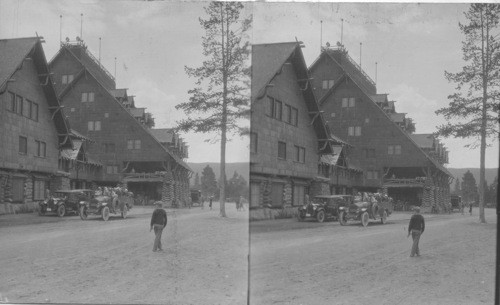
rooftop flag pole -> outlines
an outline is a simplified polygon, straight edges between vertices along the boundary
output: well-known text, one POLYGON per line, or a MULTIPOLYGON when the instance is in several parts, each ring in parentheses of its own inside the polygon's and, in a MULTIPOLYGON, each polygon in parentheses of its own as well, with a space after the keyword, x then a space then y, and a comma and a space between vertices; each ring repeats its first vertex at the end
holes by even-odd
POLYGON ((114 76, 116 80, 116 58, 117 60, 116 56, 114 59, 115 59, 114 73, 114 76))
POLYGON ((375 84, 377 84, 377 67, 378 63, 376 61, 375 63, 375 84))
POLYGON ((343 24, 344 20, 342 17, 341 22, 341 39, 340 43, 343 44, 343 24))
POLYGON ((101 62, 101 37, 99 37, 99 65, 101 62))
POLYGON ((323 21, 321 19, 320 24, 321 22, 320 38, 320 52, 321 54, 322 46, 322 25, 323 21))
POLYGON ((60 15, 60 44, 62 41, 62 15, 60 15))
POLYGON ((80 38, 83 39, 83 13, 81 13, 81 25, 80 38))

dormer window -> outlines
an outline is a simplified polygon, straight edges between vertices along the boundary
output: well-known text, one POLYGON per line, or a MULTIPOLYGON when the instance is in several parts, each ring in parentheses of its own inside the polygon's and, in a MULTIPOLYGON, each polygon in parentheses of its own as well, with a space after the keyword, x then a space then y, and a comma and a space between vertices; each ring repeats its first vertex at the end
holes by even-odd
POLYGON ((94 102, 94 92, 84 92, 82 93, 82 97, 81 101, 84 102, 94 102))
POLYGON ((355 99, 354 97, 351 97, 347 98, 342 98, 342 107, 345 108, 350 108, 355 107, 355 99))
POLYGON ((334 80, 323 80, 322 83, 322 89, 327 90, 333 87, 334 83, 334 80))
POLYGON ((72 82, 74 78, 74 75, 62 75, 62 84, 68 84, 72 82))

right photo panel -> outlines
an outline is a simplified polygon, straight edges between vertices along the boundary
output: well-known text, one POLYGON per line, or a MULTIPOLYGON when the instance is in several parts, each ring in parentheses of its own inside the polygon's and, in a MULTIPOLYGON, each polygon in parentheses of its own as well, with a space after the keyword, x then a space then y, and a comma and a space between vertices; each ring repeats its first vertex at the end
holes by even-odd
POLYGON ((253 3, 251 84, 249 238, 249 304, 492 304, 498 301, 498 278, 497 243, 498 103, 500 76, 500 4, 334 3, 253 3))

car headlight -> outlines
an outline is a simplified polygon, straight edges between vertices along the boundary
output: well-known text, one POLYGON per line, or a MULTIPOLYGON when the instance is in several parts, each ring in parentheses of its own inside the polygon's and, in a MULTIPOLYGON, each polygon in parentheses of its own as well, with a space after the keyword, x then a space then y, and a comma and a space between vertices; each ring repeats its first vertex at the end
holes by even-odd
POLYGON ((362 207, 361 212, 365 212, 367 209, 368 208, 363 208, 362 207))

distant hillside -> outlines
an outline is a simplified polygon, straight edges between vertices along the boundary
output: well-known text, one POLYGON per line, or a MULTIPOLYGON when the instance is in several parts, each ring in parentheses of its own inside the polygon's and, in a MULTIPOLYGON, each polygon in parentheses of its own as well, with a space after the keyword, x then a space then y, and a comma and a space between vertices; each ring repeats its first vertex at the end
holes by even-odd
MULTIPOLYGON (((238 162, 236 163, 226 163, 226 178, 229 179, 232 177, 235 171, 240 175, 249 183, 249 162, 238 162)), ((217 179, 219 179, 220 169, 220 163, 189 163, 188 161, 188 165, 194 172, 191 179, 191 184, 194 184, 194 178, 196 173, 198 173, 200 177, 204 168, 208 165, 212 168, 215 174, 217 179)))
MULTIPOLYGON (((475 179, 477 184, 479 184, 479 173, 480 169, 478 168, 447 168, 450 173, 456 178, 457 178, 461 181, 462 181, 463 175, 469 170, 473 175, 475 179)), ((488 186, 489 185, 493 182, 495 177, 497 177, 498 173, 498 169, 496 168, 486 168, 485 171, 485 178, 487 182, 488 186)), ((454 185, 454 181, 451 186, 453 190, 454 185)))

